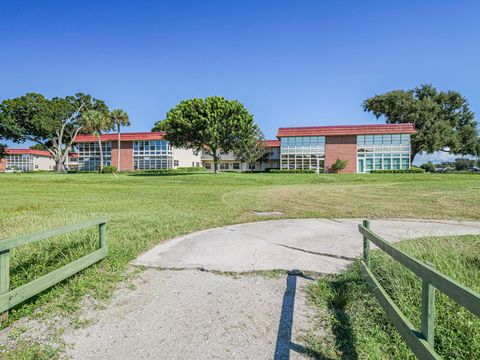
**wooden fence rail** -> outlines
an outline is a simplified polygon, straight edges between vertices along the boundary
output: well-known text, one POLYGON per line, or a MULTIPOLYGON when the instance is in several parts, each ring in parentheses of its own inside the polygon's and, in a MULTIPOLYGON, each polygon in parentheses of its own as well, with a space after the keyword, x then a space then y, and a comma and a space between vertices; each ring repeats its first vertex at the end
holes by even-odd
POLYGON ((100 217, 73 224, 67 225, 56 229, 43 231, 37 233, 15 237, 7 238, 0 241, 0 314, 4 313, 14 306, 41 292, 50 287, 97 262, 107 256, 108 250, 106 243, 106 230, 107 216, 100 217), (98 225, 99 231, 99 246, 97 250, 43 276, 15 289, 10 290, 10 275, 9 262, 11 249, 27 244, 90 227, 98 225))
POLYGON ((399 249, 370 230, 369 220, 364 220, 363 225, 359 225, 359 230, 363 237, 363 260, 361 260, 361 271, 366 281, 390 320, 418 359, 441 359, 434 349, 435 303, 435 288, 477 316, 480 316, 480 295, 449 277, 439 272, 430 264, 424 263, 412 257, 399 249), (421 329, 417 330, 395 304, 380 284, 370 269, 370 241, 397 261, 409 269, 416 275, 422 279, 422 304, 421 329))

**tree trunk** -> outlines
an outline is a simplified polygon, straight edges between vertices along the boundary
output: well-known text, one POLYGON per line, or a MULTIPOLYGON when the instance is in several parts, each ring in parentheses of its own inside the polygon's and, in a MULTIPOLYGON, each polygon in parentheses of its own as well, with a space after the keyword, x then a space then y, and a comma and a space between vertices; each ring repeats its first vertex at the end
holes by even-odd
POLYGON ((120 136, 120 124, 118 124, 118 131, 117 148, 117 171, 119 171, 121 170, 120 161, 120 148, 121 150, 120 141, 121 143, 120 136))
POLYGON ((103 153, 102 144, 99 136, 97 137, 98 141, 99 147, 100 160, 99 173, 102 173, 103 171, 103 153))

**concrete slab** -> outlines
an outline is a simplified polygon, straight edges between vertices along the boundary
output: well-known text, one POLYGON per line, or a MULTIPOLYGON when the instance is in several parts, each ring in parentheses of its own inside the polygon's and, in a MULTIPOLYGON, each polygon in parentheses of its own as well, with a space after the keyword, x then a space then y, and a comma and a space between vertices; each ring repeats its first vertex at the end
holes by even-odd
MULTIPOLYGON (((132 263, 135 265, 171 269, 199 268, 208 270, 232 272, 246 272, 262 270, 293 270, 312 271, 320 273, 337 273, 346 268, 351 260, 359 255, 362 249, 362 238, 358 231, 358 225, 362 219, 293 219, 289 220, 276 220, 235 225, 216 228, 190 234, 172 240, 156 247, 141 256, 132 263)), ((480 222, 435 221, 413 220, 371 220, 371 228, 386 239, 392 241, 428 236, 440 236, 470 234, 480 234, 480 222)))

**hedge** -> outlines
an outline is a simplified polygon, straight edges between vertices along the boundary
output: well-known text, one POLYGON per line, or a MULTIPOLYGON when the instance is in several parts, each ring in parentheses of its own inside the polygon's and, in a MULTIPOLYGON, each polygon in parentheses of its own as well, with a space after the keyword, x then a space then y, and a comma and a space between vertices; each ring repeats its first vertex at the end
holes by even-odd
POLYGON ((379 174, 398 173, 425 173, 425 170, 424 170, 420 168, 410 168, 412 169, 404 170, 371 170, 370 173, 373 174, 379 174))
POLYGON ((291 170, 273 169, 269 169, 268 172, 273 173, 307 173, 309 174, 316 173, 316 170, 312 169, 299 169, 291 170))

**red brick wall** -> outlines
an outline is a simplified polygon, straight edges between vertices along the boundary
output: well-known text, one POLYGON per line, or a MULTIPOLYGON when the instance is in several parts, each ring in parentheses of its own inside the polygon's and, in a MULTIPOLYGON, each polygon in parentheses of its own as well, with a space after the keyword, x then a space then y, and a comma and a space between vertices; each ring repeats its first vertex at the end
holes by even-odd
POLYGON ((357 171, 356 157, 357 147, 357 137, 349 135, 347 136, 326 136, 325 159, 325 166, 327 172, 333 172, 331 168, 333 164, 338 159, 347 160, 347 165, 345 169, 340 172, 345 173, 356 173, 357 171))
POLYGON ((122 171, 134 171, 133 156, 133 141, 121 141, 120 158, 120 169, 118 163, 118 148, 117 141, 112 141, 111 161, 113 166, 115 166, 122 171))
POLYGON ((6 158, 0 158, 0 172, 4 172, 6 167, 6 158))

